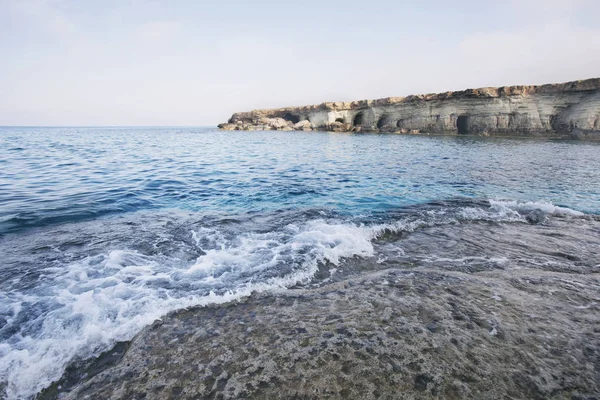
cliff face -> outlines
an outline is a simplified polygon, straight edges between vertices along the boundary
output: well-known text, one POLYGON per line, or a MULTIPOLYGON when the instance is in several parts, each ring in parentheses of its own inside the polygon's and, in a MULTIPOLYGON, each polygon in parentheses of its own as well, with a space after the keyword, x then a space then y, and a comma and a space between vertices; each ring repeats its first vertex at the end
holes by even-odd
POLYGON ((587 80, 537 86, 518 86, 472 89, 462 91, 348 102, 331 102, 308 106, 252 111, 233 114, 228 122, 218 127, 225 130, 311 130, 385 132, 404 133, 461 134, 491 136, 534 136, 600 140, 600 77, 587 80))

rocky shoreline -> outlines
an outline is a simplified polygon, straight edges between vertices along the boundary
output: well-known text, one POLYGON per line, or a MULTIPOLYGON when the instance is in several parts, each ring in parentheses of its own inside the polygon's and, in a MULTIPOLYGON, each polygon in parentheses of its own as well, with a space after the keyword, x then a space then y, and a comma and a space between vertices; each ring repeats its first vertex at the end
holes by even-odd
MULTIPOLYGON (((582 239, 592 247, 599 220, 578 221, 577 226, 582 235, 571 243, 561 221, 554 226, 518 224, 518 235, 511 225, 482 225, 482 232, 493 231, 479 243, 464 242, 459 245, 481 254, 513 247, 511 236, 516 240, 530 234, 529 250, 541 245, 537 254, 505 263, 492 260, 477 264, 449 260, 437 266, 426 262, 415 265, 392 261, 372 264, 369 272, 346 274, 316 287, 299 287, 276 293, 255 294, 239 302, 185 310, 168 315, 136 336, 131 343, 119 346, 86 368, 72 368, 69 376, 42 394, 39 398, 90 399, 186 399, 283 398, 312 399, 320 398, 409 399, 596 399, 600 394, 600 326, 598 265, 592 250, 574 254, 582 239), (550 257, 544 264, 534 260, 542 253, 550 257)), ((403 241, 407 251, 426 242, 432 249, 450 245, 438 228, 427 228, 403 241)))
POLYGON ((462 91, 348 102, 328 102, 317 105, 251 111, 233 114, 227 123, 219 124, 221 130, 259 130, 310 131, 315 130, 339 132, 383 132, 405 134, 426 134, 541 137, 568 139, 600 140, 600 78, 537 86, 512 86, 496 88, 467 89, 462 91))

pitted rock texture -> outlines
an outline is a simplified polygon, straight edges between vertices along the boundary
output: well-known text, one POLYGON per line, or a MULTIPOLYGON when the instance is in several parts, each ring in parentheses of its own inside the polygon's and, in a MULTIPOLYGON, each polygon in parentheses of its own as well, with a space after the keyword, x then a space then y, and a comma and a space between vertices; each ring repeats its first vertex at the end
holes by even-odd
POLYGON ((323 399, 553 399, 588 400, 600 398, 600 266, 598 257, 600 220, 597 216, 542 216, 532 212, 524 223, 479 222, 430 226, 409 234, 389 232, 373 243, 382 257, 346 259, 331 275, 331 265, 322 265, 313 282, 284 291, 256 294, 239 302, 180 311, 166 316, 138 334, 131 343, 121 343, 99 358, 70 367, 63 378, 38 396, 42 399, 323 399))
POLYGON ((234 399, 240 398, 279 399, 355 398, 366 399, 590 399, 600 397, 600 321, 597 273, 555 273, 537 268, 511 271, 494 270, 476 275, 435 269, 384 270, 310 290, 297 289, 278 296, 254 296, 241 303, 183 311, 166 317, 137 336, 119 363, 77 386, 74 390, 60 396, 69 399, 234 399))
POLYGON ((462 134, 488 136, 534 136, 573 139, 600 140, 600 78, 537 86, 514 86, 495 88, 470 89, 462 91, 348 102, 331 102, 308 106, 253 111, 233 114, 228 123, 218 125, 222 130, 306 130, 386 132, 409 134, 429 133, 434 134, 462 134))

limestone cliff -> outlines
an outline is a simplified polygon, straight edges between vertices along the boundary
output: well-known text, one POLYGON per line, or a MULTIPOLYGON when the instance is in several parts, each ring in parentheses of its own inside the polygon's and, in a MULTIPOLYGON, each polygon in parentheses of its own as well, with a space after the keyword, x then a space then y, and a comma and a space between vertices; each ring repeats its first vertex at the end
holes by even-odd
POLYGON ((403 133, 460 134, 491 136, 532 136, 600 140, 600 78, 537 86, 513 86, 494 88, 484 88, 442 93, 346 102, 328 102, 316 105, 252 111, 233 114, 228 123, 218 125, 222 130, 306 130, 385 132, 403 133))

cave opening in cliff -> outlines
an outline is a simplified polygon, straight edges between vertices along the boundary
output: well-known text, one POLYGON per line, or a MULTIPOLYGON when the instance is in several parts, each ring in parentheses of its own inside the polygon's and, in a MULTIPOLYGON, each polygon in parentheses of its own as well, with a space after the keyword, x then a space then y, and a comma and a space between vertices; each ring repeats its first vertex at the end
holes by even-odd
POLYGON ((360 126, 362 125, 364 121, 364 117, 362 112, 356 115, 353 120, 353 126, 360 126))
POLYGON ((377 128, 380 129, 384 128, 388 123, 388 117, 385 115, 380 117, 377 123, 377 128))
POLYGON ((344 123, 344 119, 342 118, 336 118, 335 122, 344 123))
POLYGON ((464 135, 468 134, 468 121, 469 117, 465 115, 460 115, 462 116, 458 116, 456 124, 458 132, 458 134, 464 135))
POLYGON ((290 113, 286 113, 285 115, 284 113, 283 119, 290 121, 295 124, 299 122, 300 120, 301 119, 297 116, 290 113))

